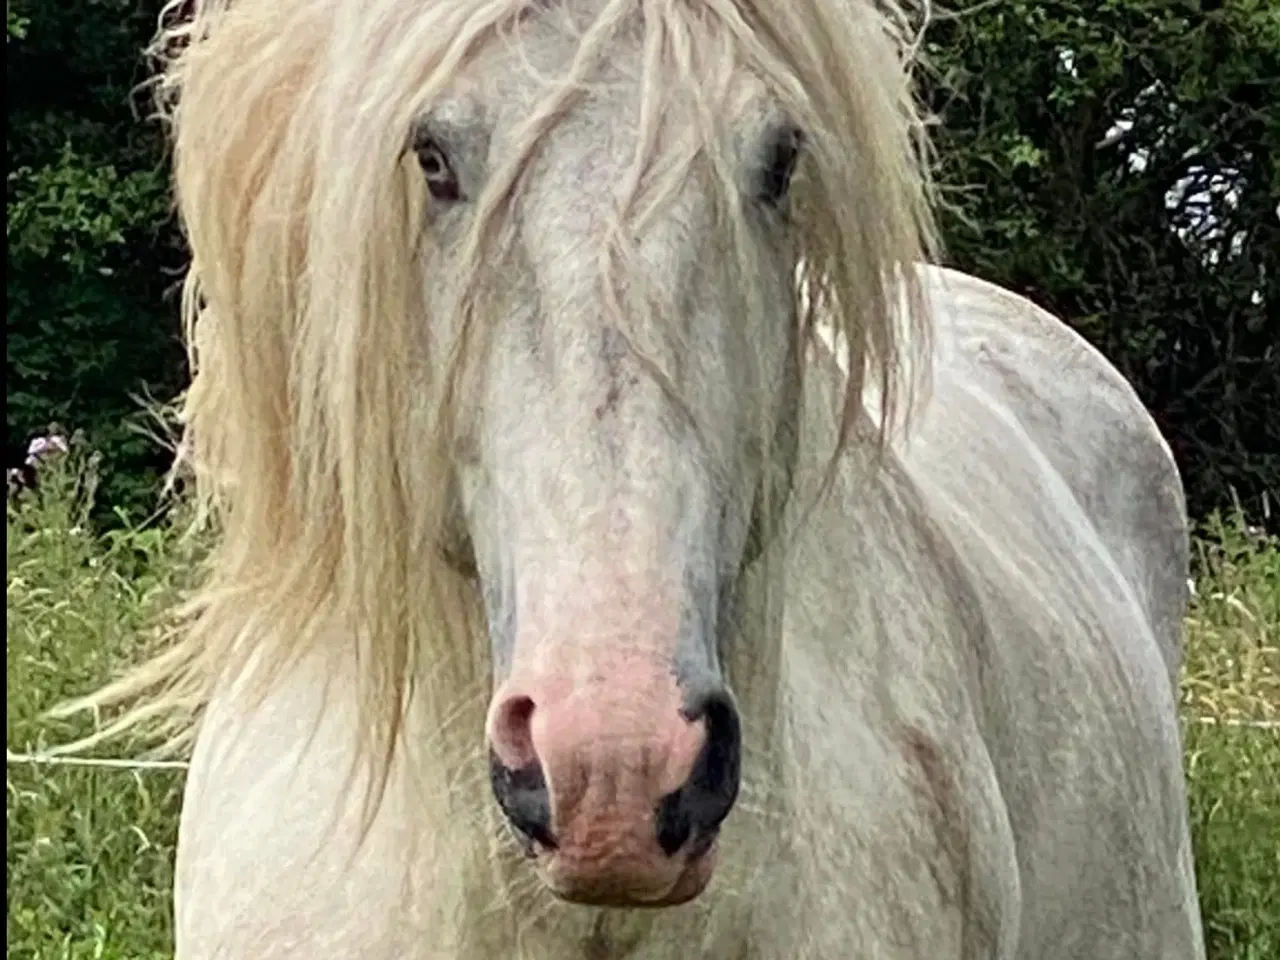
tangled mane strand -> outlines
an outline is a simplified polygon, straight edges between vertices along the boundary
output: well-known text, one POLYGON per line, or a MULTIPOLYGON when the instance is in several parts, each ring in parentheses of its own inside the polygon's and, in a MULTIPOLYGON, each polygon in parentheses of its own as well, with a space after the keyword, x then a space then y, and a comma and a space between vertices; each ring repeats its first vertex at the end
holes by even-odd
MULTIPOLYGON (((414 121, 487 41, 546 0, 172 0, 167 11, 192 8, 190 18, 164 26, 154 46, 163 63, 156 88, 172 127, 177 202, 193 255, 184 293, 184 321, 194 374, 184 405, 185 433, 178 464, 194 473, 198 506, 220 533, 203 587, 181 611, 181 628, 161 654, 77 706, 136 702, 96 739, 166 716, 172 746, 185 743, 214 691, 225 679, 248 678, 260 696, 291 660, 337 636, 357 654, 365 752, 383 782, 413 685, 443 716, 484 663, 470 595, 434 549, 447 498, 440 439, 449 414, 453 367, 423 390, 422 350, 432 348, 422 292, 423 186, 405 146, 414 121)), ((927 364, 930 332, 913 264, 933 248, 921 125, 901 54, 904 18, 889 3, 853 0, 607 0, 588 34, 598 41, 629 16, 643 16, 648 61, 674 49, 672 69, 645 71, 639 165, 662 168, 655 103, 727 73, 725 57, 753 71, 767 83, 809 138, 808 158, 796 185, 794 220, 804 267, 796 284, 806 332, 818 315, 840 334, 848 360, 841 447, 863 414, 862 390, 870 381, 882 396, 881 440, 927 364)), ((526 125, 521 155, 484 188, 460 283, 466 327, 483 326, 478 292, 487 239, 497 235, 531 155, 574 95, 571 75, 526 125)), ((636 173, 625 208, 640 216, 655 208, 636 173)), ((614 265, 627 260, 624 232, 615 231, 614 265)), ((569 72, 588 69, 581 56, 569 72)))

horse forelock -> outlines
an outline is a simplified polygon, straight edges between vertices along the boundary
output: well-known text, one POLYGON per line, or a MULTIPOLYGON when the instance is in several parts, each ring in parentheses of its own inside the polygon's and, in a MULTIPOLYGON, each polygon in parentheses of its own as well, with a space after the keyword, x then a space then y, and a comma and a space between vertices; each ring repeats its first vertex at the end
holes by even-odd
MULTIPOLYGON (((334 631, 356 650, 372 758, 389 759, 417 660, 431 665, 418 679, 443 716, 484 669, 473 598, 432 547, 446 507, 446 459, 439 450, 460 389, 451 363, 438 383, 422 384, 420 331, 432 329, 423 302, 424 186, 406 148, 414 120, 496 39, 532 16, 555 15, 548 0, 204 0, 189 21, 165 27, 155 49, 170 52, 160 84, 172 115, 177 200, 193 253, 184 308, 195 377, 185 402, 184 462, 195 471, 198 498, 215 516, 221 541, 206 585, 176 646, 104 694, 108 699, 179 690, 186 710, 256 656, 265 691, 273 670, 334 631)), ((532 158, 575 101, 600 56, 623 30, 641 29, 647 64, 634 175, 624 185, 610 270, 626 269, 628 227, 659 208, 696 160, 720 163, 711 99, 739 69, 763 82, 808 139, 809 157, 797 182, 794 224, 804 268, 795 293, 804 331, 815 314, 842 336, 849 375, 844 405, 846 432, 863 413, 860 396, 868 379, 879 385, 884 424, 913 394, 901 371, 926 366, 929 336, 912 264, 928 251, 932 237, 919 122, 899 44, 897 9, 886 3, 839 0, 600 0, 591 5, 577 60, 520 129, 516 157, 494 173, 481 196, 456 283, 466 331, 484 336, 484 266, 501 243, 532 158), (695 130, 700 151, 660 134, 661 106, 692 90, 707 129, 695 130)), ((128 716, 145 720, 164 705, 153 700, 128 716)))

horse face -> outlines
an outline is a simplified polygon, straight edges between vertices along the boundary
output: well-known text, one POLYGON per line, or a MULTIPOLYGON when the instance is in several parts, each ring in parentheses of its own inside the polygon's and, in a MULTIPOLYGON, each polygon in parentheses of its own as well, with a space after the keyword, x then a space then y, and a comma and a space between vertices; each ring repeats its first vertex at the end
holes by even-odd
MULTIPOLYGON (((556 77, 573 57, 577 41, 534 23, 520 48, 482 56, 476 71, 421 118, 414 143, 431 198, 436 278, 457 270, 494 176, 523 154, 522 169, 496 230, 508 238, 507 253, 486 280, 483 358, 459 420, 453 453, 460 494, 457 521, 470 543, 487 610, 495 687, 486 723, 494 793, 548 887, 567 901, 619 905, 671 905, 695 897, 711 878, 717 832, 737 797, 740 756, 739 721, 719 657, 726 641, 725 594, 740 572, 771 429, 779 417, 794 339, 793 256, 789 243, 787 193, 800 138, 745 76, 729 85, 722 130, 705 131, 690 98, 667 97, 668 114, 642 143, 642 118, 656 78, 645 78, 639 42, 616 41, 592 86, 567 103, 531 149, 521 127, 551 90, 537 75, 556 77), (708 164, 687 161, 701 136, 722 161, 718 178, 708 164), (648 157, 637 182, 637 152, 648 157)), ((456 337, 459 322, 445 292, 435 288, 430 309, 456 337)))

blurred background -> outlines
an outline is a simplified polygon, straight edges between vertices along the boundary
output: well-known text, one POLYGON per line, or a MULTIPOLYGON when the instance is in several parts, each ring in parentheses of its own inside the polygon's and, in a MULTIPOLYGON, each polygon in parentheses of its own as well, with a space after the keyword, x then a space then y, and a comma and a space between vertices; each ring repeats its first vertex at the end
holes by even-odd
MULTIPOLYGON (((922 95, 937 117, 938 174, 947 204, 943 221, 948 263, 1028 296, 1081 331, 1132 380, 1176 451, 1196 516, 1240 503, 1251 523, 1278 526, 1280 481, 1280 7, 1276 0, 1119 0, 1067 2, 987 0, 958 13, 934 12, 923 43, 922 95)), ((18 467, 51 422, 78 431, 103 458, 98 513, 110 521, 122 509, 135 518, 149 512, 169 454, 135 429, 142 420, 137 397, 171 400, 187 376, 177 328, 177 288, 185 255, 169 197, 162 126, 150 118, 143 50, 157 23, 161 0, 11 0, 7 7, 8 213, 6 467, 18 467)))

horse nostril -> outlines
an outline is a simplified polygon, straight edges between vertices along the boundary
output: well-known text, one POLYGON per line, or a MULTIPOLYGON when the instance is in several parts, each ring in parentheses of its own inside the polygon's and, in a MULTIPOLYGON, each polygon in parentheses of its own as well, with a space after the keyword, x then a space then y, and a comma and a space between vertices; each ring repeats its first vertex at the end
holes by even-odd
POLYGON ((707 851, 736 800, 740 782, 741 744, 740 721, 735 707, 726 692, 709 695, 685 712, 685 719, 692 723, 702 719, 706 728, 706 741, 685 784, 663 798, 657 809, 657 830, 659 846, 670 857, 693 841, 689 854, 695 857, 707 851))
POLYGON ((532 722, 536 707, 535 701, 527 695, 515 694, 501 699, 496 703, 490 719, 488 733, 497 755, 503 763, 514 769, 521 769, 539 763, 532 737, 532 722))
POLYGON ((557 845, 551 829, 550 797, 541 764, 536 761, 518 769, 508 768, 491 750, 490 755, 490 779, 495 798, 512 827, 528 840, 537 842, 547 849, 555 849, 557 845))

